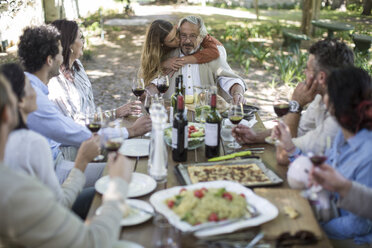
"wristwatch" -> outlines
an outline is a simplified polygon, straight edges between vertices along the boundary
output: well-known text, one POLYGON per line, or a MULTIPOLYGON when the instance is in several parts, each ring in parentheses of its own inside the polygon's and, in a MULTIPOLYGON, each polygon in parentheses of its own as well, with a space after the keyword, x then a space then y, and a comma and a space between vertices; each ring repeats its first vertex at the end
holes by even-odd
POLYGON ((289 108, 290 106, 289 111, 291 113, 300 113, 302 112, 302 108, 297 101, 293 100, 292 99, 289 103, 289 108))

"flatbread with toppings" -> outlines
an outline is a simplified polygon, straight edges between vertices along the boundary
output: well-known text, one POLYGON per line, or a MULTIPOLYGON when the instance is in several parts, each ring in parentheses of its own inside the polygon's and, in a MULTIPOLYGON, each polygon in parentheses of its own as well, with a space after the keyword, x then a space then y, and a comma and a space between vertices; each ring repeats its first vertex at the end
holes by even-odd
POLYGON ((271 180, 265 174, 258 165, 251 163, 253 164, 233 165, 223 165, 201 166, 188 166, 187 170, 189 174, 191 182, 194 183, 219 180, 226 180, 238 182, 244 185, 248 186, 257 184, 271 183, 271 180))

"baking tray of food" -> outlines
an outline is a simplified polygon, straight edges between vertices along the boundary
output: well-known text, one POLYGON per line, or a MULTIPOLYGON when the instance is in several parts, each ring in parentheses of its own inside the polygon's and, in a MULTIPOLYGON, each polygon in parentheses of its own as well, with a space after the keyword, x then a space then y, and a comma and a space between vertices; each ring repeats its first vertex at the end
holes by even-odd
POLYGON ((196 163, 184 164, 178 164, 175 168, 176 175, 181 183, 187 185, 202 182, 220 180, 225 180, 238 182, 245 186, 252 187, 278 185, 284 182, 283 180, 263 163, 261 159, 244 159, 242 160, 234 160, 215 162, 196 163))

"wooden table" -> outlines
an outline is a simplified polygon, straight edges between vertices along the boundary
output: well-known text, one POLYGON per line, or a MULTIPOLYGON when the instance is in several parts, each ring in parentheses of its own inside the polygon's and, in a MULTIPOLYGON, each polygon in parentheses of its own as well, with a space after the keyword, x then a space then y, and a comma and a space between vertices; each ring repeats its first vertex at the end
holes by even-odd
POLYGON ((326 38, 332 39, 334 36, 334 32, 337 31, 350 31, 354 29, 354 28, 352 25, 344 23, 335 22, 328 20, 312 20, 312 24, 317 27, 327 29, 328 31, 328 37, 326 38))
MULTIPOLYGON (((145 247, 152 247, 152 236, 154 231, 154 227, 151 220, 135 226, 127 227, 123 227, 121 232, 120 239, 133 241, 142 245, 145 247)), ((277 165, 275 155, 275 149, 272 145, 264 144, 259 144, 254 146, 265 147, 265 151, 261 156, 262 161, 271 169, 277 173, 281 178, 285 179, 287 168, 282 166, 277 165)), ((171 155, 171 151, 169 148, 168 153, 169 158, 168 163, 168 173, 167 182, 157 185, 156 191, 180 185, 174 173, 174 168, 177 163, 172 160, 171 155)), ((199 247, 208 247, 196 242, 198 241, 193 235, 181 235, 180 240, 180 247, 190 248, 199 247)), ((188 162, 205 162, 206 160, 204 153, 204 147, 199 148, 188 152, 188 162)), ((101 204, 102 197, 100 194, 96 193, 90 210, 88 214, 88 218, 93 217, 96 210, 101 204)), ((148 157, 138 159, 137 164, 136 172, 147 174, 147 165, 148 157)), ((316 245, 312 245, 311 247, 332 247, 332 246, 324 234, 323 237, 316 245)), ((259 116, 256 113, 256 117, 258 121, 254 127, 255 131, 264 130, 265 128, 259 116)), ((151 194, 137 198, 148 202, 151 194)), ((240 232, 247 233, 252 232, 252 230, 257 231, 258 228, 249 228, 240 232)), ((279 188, 289 188, 286 180, 279 188)), ((221 145, 221 156, 223 153, 223 148, 221 145)))

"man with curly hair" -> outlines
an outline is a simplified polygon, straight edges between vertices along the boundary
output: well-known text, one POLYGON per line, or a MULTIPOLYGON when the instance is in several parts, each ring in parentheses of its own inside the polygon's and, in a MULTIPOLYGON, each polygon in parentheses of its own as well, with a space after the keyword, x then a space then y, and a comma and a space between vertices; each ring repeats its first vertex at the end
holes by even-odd
MULTIPOLYGON (((48 99, 49 90, 47 86, 51 78, 58 75, 60 66, 63 61, 60 32, 53 26, 49 25, 41 25, 43 26, 30 27, 26 28, 20 38, 20 42, 18 46, 18 55, 23 66, 26 74, 37 94, 37 110, 29 115, 27 119, 27 124, 30 129, 39 133, 48 139, 49 144, 50 144, 55 162, 57 175, 61 184, 66 179, 71 169, 71 163, 64 163, 63 160, 74 160, 76 155, 77 148, 79 148, 82 142, 90 138, 92 134, 85 126, 77 124, 70 118, 63 115, 59 110, 55 104, 48 99)), ((93 186, 96 180, 100 177, 106 163, 90 163, 85 171, 86 179, 86 186, 93 186)), ((143 119, 139 118, 130 128, 122 128, 125 138, 129 137, 141 135, 149 131, 149 129, 143 127, 143 119)))
MULTIPOLYGON (((290 103, 290 111, 285 117, 285 123, 287 124, 293 138, 293 143, 303 151, 316 153, 323 152, 326 147, 327 140, 333 140, 337 132, 338 125, 328 112, 324 103, 324 97, 327 91, 326 80, 327 76, 336 68, 340 68, 354 64, 354 56, 352 50, 344 43, 336 40, 326 39, 317 42, 310 47, 309 51, 310 52, 305 71, 306 78, 305 82, 298 84, 293 93, 290 103), (302 110, 308 104, 306 112, 301 116, 302 110)), ((261 143, 265 142, 265 138, 271 134, 271 130, 265 130, 264 132, 256 133, 252 130, 243 126, 239 125, 233 130, 233 134, 240 143, 261 143)), ((277 159, 280 164, 289 164, 288 151, 283 150, 278 145, 277 154, 277 159)))

